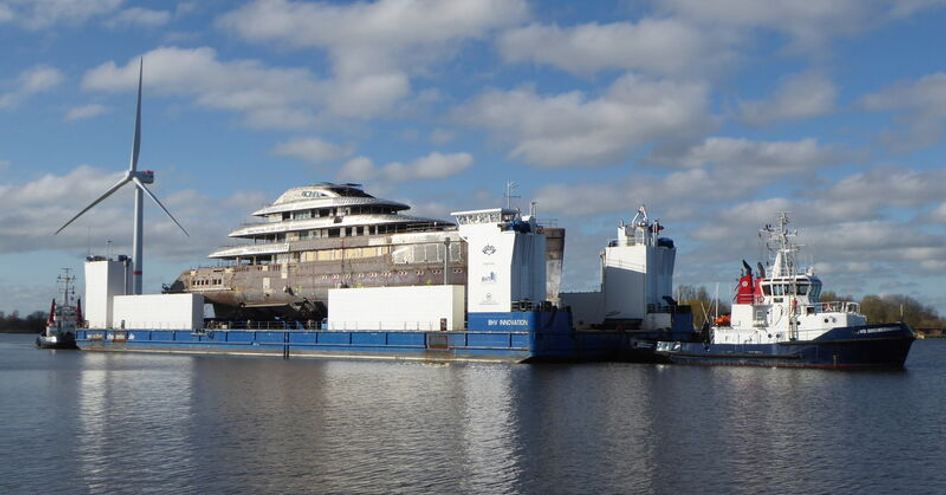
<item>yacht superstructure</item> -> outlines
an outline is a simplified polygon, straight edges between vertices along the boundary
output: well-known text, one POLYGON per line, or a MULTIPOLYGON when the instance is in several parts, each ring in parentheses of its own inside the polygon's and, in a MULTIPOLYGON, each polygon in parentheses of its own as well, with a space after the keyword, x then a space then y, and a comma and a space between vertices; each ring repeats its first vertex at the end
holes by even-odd
MULTIPOLYGON (((343 287, 373 287, 419 285, 466 284, 466 243, 460 238, 455 222, 405 214, 410 205, 369 195, 359 184, 326 182, 289 189, 272 204, 252 213, 261 221, 239 226, 228 235, 242 242, 215 250, 208 257, 222 261, 224 266, 192 269, 182 273, 170 288, 169 292, 190 292, 202 294, 208 302, 214 304, 216 317, 226 319, 285 317, 311 319, 320 319, 325 316, 328 289, 343 287)), ((560 260, 563 244, 559 241, 556 253, 547 254, 547 258, 560 260)), ((563 229, 549 229, 554 237, 562 238, 563 229)))

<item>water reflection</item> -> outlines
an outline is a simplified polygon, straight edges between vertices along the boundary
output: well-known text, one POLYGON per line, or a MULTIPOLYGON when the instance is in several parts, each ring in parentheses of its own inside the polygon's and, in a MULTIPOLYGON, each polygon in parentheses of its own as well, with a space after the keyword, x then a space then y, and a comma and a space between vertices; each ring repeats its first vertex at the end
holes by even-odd
POLYGON ((138 483, 180 493, 191 491, 186 474, 193 460, 195 445, 187 433, 186 425, 190 420, 192 359, 166 356, 141 356, 83 353, 77 382, 78 392, 76 421, 78 425, 75 456, 77 484, 90 493, 118 493, 131 491, 126 479, 133 478, 138 483))
POLYGON ((80 353, 45 354, 26 347, 0 347, 0 441, 8 463, 0 463, 0 493, 143 493, 661 493, 944 492, 946 473, 938 467, 946 452, 946 430, 940 418, 946 405, 946 383, 940 378, 946 342, 916 345, 908 373, 843 373, 822 371, 603 364, 514 366, 500 365, 435 365, 412 363, 80 353))
POLYGON ((512 388, 513 367, 487 366, 456 367, 451 377, 458 389, 457 399, 462 403, 462 414, 455 423, 459 435, 462 461, 460 465, 465 472, 463 487, 475 493, 507 493, 519 475, 519 459, 515 447, 519 443, 518 434, 519 419, 514 413, 513 402, 515 398, 512 388))

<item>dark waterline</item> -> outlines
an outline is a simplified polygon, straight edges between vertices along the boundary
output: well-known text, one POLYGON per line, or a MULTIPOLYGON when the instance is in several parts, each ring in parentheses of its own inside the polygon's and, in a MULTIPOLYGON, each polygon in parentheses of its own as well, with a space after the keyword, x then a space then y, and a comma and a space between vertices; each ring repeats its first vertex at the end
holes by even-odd
POLYGON ((874 372, 601 364, 559 365, 444 365, 407 363, 39 351, 32 348, 33 335, 0 335, 0 493, 748 493, 946 493, 946 361, 946 340, 917 341, 904 371, 874 372))

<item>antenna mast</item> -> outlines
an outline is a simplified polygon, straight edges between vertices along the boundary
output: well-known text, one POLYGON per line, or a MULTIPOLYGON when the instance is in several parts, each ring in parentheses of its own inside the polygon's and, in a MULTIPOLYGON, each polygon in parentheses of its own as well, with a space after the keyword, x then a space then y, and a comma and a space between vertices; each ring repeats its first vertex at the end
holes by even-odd
POLYGON ((512 192, 518 190, 518 184, 513 181, 507 181, 505 190, 506 206, 507 209, 512 209, 511 202, 513 198, 521 198, 521 195, 514 195, 512 192))

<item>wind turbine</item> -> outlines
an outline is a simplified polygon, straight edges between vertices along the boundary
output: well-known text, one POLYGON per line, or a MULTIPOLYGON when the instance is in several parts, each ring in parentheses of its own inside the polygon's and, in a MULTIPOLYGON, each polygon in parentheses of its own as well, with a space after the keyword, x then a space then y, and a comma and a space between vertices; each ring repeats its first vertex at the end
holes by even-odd
POLYGON ((189 237, 188 233, 169 211, 145 185, 154 183, 154 172, 150 170, 141 171, 137 170, 137 165, 140 147, 141 125, 141 105, 143 62, 143 56, 140 61, 136 116, 132 151, 130 159, 130 165, 123 178, 110 188, 97 199, 82 210, 55 232, 57 235, 78 218, 126 184, 130 182, 134 184, 134 194, 133 262, 133 294, 138 295, 142 294, 143 248, 143 195, 145 194, 166 213, 169 218, 189 237))

